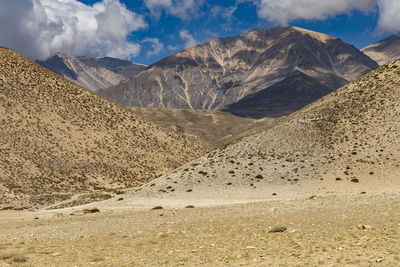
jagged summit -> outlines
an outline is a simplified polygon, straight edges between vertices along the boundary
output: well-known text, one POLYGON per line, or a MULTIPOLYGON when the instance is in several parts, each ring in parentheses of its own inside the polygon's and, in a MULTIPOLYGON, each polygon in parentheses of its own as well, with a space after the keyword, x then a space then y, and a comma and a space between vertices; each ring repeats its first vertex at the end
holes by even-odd
MULTIPOLYGON (((98 91, 103 95, 125 105, 171 108, 226 110, 238 114, 230 105, 239 101, 250 95, 266 90, 292 76, 292 72, 301 72, 315 81, 314 88, 328 88, 332 91, 378 66, 375 62, 352 46, 340 40, 321 34, 294 27, 274 27, 267 29, 251 30, 235 37, 220 38, 184 50, 174 55, 165 58, 149 67, 137 76, 112 87, 98 91)), ((280 116, 288 114, 287 110, 293 111, 300 106, 295 103, 288 103, 293 106, 285 110, 275 109, 271 113, 267 112, 256 114, 256 118, 274 115, 280 116)), ((268 111, 265 107, 271 105, 271 100, 267 98, 261 102, 260 110, 268 111)), ((283 103, 294 96, 281 94, 283 103)), ((316 99, 311 98, 304 103, 309 103, 316 99)))

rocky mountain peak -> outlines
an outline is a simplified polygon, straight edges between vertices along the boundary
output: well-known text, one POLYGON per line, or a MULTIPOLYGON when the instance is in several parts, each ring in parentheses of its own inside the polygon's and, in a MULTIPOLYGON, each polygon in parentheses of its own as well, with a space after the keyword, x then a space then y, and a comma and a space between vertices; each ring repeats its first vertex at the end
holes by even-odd
MULTIPOLYGON (((207 43, 201 44, 165 58, 151 66, 137 76, 112 87, 98 91, 103 95, 125 105, 171 108, 180 108, 222 110, 226 109, 232 111, 229 106, 251 95, 266 90, 290 77, 292 72, 299 71, 315 80, 314 88, 327 88, 332 91, 379 66, 375 62, 354 47, 338 39, 322 34, 294 27, 272 27, 274 28, 250 30, 238 36, 214 39, 207 43)), ((273 115, 287 115, 287 111, 279 110, 274 110, 273 115)), ((269 99, 265 99, 259 103, 263 106, 271 104, 269 99)), ((294 97, 282 95, 282 103, 294 97)), ((260 113, 256 117, 272 116, 272 113, 260 113)), ((303 103, 310 103, 315 98, 303 103)))
POLYGON ((376 43, 370 45, 362 49, 363 52, 374 60, 380 65, 383 65, 395 59, 400 58, 400 32, 396 34, 395 34, 384 39, 376 43))

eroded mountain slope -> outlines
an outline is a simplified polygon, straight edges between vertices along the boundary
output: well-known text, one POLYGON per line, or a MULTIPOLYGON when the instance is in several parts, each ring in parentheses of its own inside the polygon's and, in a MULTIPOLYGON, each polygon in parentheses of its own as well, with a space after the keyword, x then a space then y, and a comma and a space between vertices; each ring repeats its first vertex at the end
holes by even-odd
MULTIPOLYGON (((248 96, 263 90, 267 91, 272 85, 277 85, 284 80, 292 77, 296 80, 295 72, 318 81, 312 89, 317 90, 321 86, 331 91, 379 66, 375 62, 354 47, 330 36, 294 27, 276 27, 267 29, 249 31, 237 37, 221 38, 190 48, 157 62, 138 75, 114 87, 98 91, 103 95, 125 105, 153 107, 222 110, 248 96)), ((271 104, 271 100, 266 98, 259 104, 262 110, 256 117, 271 116, 271 112, 278 116, 287 115, 287 109, 282 109, 278 106, 271 111, 262 108, 271 104)), ((291 83, 287 82, 278 89, 283 91, 280 100, 284 103, 293 98, 292 92, 296 89, 286 90, 285 86, 291 83)), ((312 102, 316 98, 304 96, 306 103, 312 102)), ((289 110, 295 110, 299 105, 295 103, 289 110)), ((327 94, 325 89, 316 95, 327 94)))

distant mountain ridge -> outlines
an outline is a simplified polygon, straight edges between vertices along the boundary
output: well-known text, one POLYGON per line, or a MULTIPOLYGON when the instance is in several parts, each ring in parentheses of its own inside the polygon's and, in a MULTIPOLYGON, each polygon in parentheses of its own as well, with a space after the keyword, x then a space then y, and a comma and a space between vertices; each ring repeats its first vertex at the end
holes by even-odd
POLYGON ((390 62, 395 59, 400 58, 400 32, 384 39, 376 43, 370 45, 362 49, 363 52, 374 60, 380 65, 383 65, 390 62))
POLYGON ((174 55, 167 57, 152 65, 135 77, 109 88, 99 90, 99 93, 124 105, 169 108, 203 109, 212 110, 226 110, 234 114, 256 118, 286 115, 378 67, 374 61, 351 45, 327 35, 294 27, 274 27, 269 29, 251 30, 237 37, 219 38, 211 41, 182 51, 174 55), (268 98, 273 92, 257 95, 257 101, 252 103, 252 112, 246 115, 246 97, 262 91, 268 92, 270 89, 279 92, 279 101, 286 104, 276 104, 277 98, 272 99, 268 98), (297 92, 295 86, 299 79, 309 86, 307 90, 303 89, 297 92), (297 99, 296 94, 300 96, 301 102, 297 99))
POLYGON ((93 91, 115 85, 125 79, 130 78, 135 76, 146 68, 146 66, 134 63, 130 61, 107 57, 98 59, 87 57, 74 57, 67 54, 59 53, 44 61, 38 61, 36 62, 61 76, 79 84, 84 87, 93 91))

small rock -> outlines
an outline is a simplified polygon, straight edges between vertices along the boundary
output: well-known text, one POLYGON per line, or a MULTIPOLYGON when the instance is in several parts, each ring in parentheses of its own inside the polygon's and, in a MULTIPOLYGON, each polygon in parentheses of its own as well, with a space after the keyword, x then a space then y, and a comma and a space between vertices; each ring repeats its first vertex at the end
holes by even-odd
POLYGON ((277 208, 273 207, 269 209, 270 212, 274 212, 276 209, 277 208))
POLYGON ((369 225, 359 224, 357 226, 358 229, 363 230, 372 230, 373 228, 373 227, 369 225))

